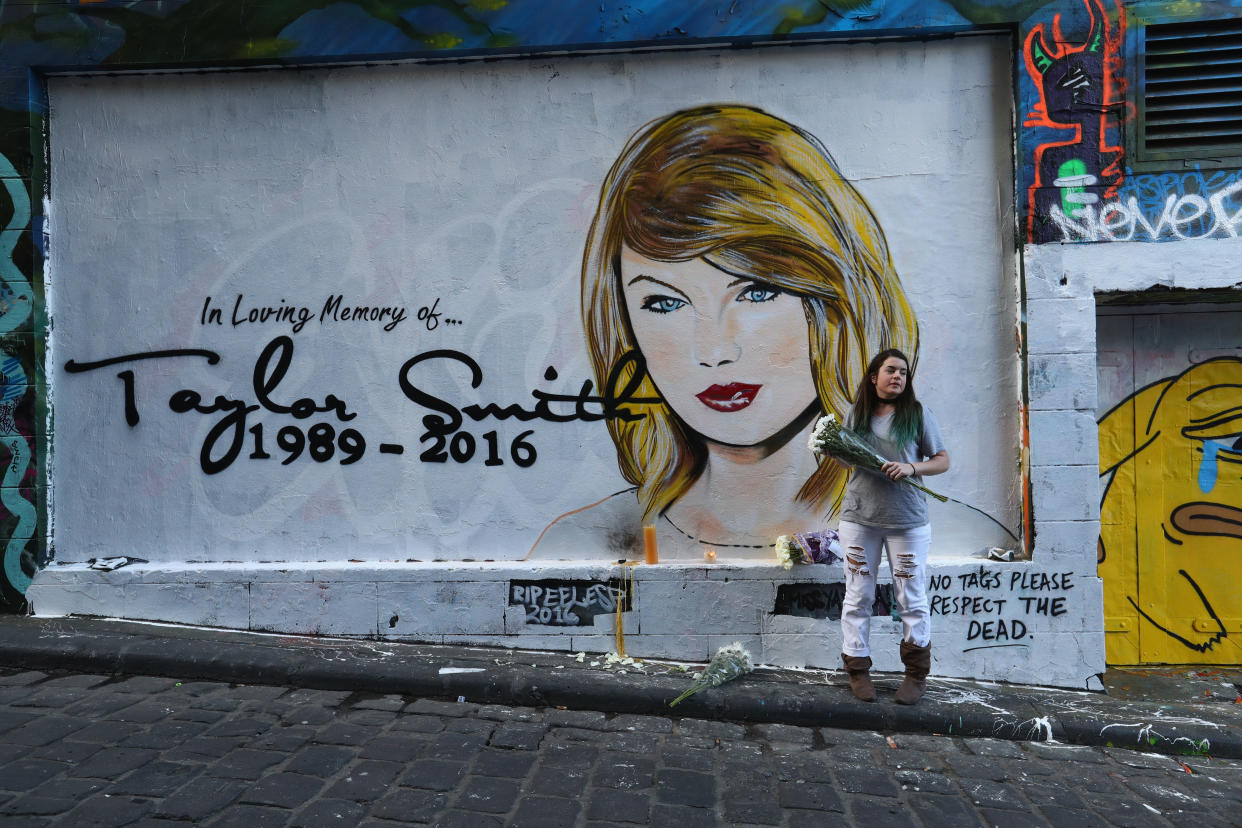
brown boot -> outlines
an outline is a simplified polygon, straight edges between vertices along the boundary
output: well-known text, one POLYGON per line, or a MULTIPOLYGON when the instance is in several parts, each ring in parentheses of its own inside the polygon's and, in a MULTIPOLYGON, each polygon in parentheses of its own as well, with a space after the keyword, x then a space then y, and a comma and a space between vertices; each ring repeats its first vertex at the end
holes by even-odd
POLYGON ((855 657, 843 654, 842 656, 849 682, 851 691, 856 698, 865 702, 876 702, 876 693, 868 672, 872 665, 871 657, 855 657))
POLYGON ((900 657, 905 666, 905 677, 895 696, 896 703, 906 705, 915 705, 925 693, 925 680, 930 670, 931 658, 930 643, 922 648, 910 642, 903 640, 900 646, 900 657))

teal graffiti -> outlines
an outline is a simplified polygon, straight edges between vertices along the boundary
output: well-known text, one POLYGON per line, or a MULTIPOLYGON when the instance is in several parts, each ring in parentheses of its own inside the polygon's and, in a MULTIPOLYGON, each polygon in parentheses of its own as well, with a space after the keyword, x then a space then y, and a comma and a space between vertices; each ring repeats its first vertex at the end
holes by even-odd
MULTIPOLYGON (((13 331, 31 315, 30 286, 12 258, 20 235, 28 224, 31 216, 29 197, 14 166, 0 153, 0 177, 12 203, 12 215, 8 225, 0 233, 0 278, 12 298, 0 311, 0 336, 13 331)), ((10 417, 5 417, 5 433, 0 434, 11 453, 0 490, 0 503, 19 520, 4 552, 4 573, 10 585, 23 594, 32 581, 20 565, 21 554, 32 534, 38 518, 36 507, 20 495, 18 487, 31 461, 31 450, 25 438, 16 433, 17 428, 10 417)), ((12 405, 28 391, 28 380, 19 360, 0 351, 6 382, 2 402, 12 405)))

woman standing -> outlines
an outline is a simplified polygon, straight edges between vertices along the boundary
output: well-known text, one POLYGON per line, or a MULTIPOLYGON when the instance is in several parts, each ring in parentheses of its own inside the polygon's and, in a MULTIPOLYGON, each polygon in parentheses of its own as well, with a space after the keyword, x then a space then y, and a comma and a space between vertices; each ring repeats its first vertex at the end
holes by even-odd
POLYGON ((895 699, 898 704, 914 705, 923 695, 931 658, 926 566, 931 534, 925 494, 909 485, 898 485, 901 480, 945 473, 951 464, 935 416, 916 400, 908 357, 898 349, 887 349, 874 356, 860 385, 847 426, 889 460, 877 471, 855 468, 846 488, 838 532, 845 555, 845 594, 842 612, 843 660, 854 696, 869 703, 877 699, 870 677, 869 627, 882 546, 887 550, 895 594, 903 624, 900 652, 906 675, 895 699))

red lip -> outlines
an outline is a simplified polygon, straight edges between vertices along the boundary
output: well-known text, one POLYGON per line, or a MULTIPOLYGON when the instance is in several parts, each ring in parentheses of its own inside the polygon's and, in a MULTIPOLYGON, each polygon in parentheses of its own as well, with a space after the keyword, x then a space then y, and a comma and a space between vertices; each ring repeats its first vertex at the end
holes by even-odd
POLYGON ((727 413, 741 410, 751 404, 762 386, 735 382, 724 385, 713 385, 695 395, 703 404, 714 410, 727 413))

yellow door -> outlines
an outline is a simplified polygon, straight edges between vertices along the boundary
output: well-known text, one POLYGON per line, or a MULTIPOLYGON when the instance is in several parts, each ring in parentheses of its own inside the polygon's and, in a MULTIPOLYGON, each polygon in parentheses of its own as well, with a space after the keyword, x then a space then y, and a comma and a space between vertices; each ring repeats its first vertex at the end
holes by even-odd
POLYGON ((1242 305, 1205 305, 1100 307, 1097 319, 1101 517, 1099 572, 1103 580, 1107 657, 1111 664, 1167 663, 1242 664, 1242 305))
POLYGON ((1207 359, 1173 375, 1145 385, 1111 408, 1099 421, 1100 465, 1102 488, 1099 574, 1104 579, 1107 657, 1112 664, 1161 663, 1242 664, 1242 358, 1226 356, 1207 359))

